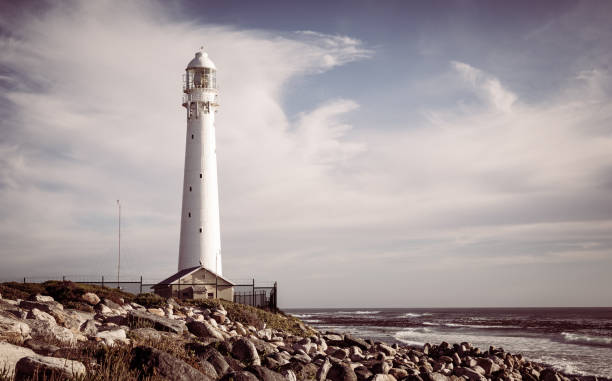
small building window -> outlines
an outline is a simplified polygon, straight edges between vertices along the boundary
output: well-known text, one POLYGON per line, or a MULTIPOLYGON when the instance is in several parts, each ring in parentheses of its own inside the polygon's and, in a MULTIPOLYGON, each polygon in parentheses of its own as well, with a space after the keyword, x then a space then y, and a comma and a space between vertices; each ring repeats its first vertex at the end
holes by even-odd
POLYGON ((191 218, 191 214, 189 211, 188 216, 190 218, 191 218))
POLYGON ((201 172, 200 174, 200 178, 202 178, 203 177, 201 172))
POLYGON ((190 185, 189 189, 190 193, 192 191, 192 187, 190 185))
POLYGON ((191 137, 192 141, 194 138, 194 134, 192 134, 191 137))
POLYGON ((201 229, 200 227, 199 232, 202 233, 202 228, 201 229))

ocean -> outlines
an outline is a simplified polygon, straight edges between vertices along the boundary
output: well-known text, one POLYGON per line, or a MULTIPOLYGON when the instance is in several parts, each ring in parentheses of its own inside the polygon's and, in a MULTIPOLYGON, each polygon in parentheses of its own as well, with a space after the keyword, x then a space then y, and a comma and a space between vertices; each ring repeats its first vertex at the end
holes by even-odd
POLYGON ((429 308, 425 309, 289 309, 285 311, 321 331, 345 332, 363 338, 414 346, 421 346, 425 343, 438 344, 445 341, 451 344, 465 341, 484 350, 490 346, 501 347, 508 352, 521 354, 530 360, 547 364, 568 374, 593 375, 612 378, 612 308, 488 308, 450 309, 429 308))

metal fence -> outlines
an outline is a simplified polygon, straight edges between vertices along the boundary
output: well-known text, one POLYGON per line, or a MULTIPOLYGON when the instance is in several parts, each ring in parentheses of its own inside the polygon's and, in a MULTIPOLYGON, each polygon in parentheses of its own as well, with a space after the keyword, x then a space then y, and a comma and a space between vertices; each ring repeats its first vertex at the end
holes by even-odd
MULTIPOLYGON (((261 281, 257 282, 253 279, 246 280, 242 279, 233 284, 233 302, 261 308, 267 308, 273 310, 278 310, 278 287, 277 282, 261 281)), ((73 276, 63 276, 59 277, 25 277, 22 279, 23 283, 42 283, 49 280, 64 281, 69 281, 76 283, 94 285, 111 288, 118 288, 123 291, 135 294, 144 293, 154 293, 154 286, 170 286, 173 284, 164 284, 143 280, 142 276, 135 280, 123 279, 118 280, 102 276, 98 279, 93 279, 93 277, 73 276)), ((212 297, 217 297, 222 287, 227 287, 214 283, 179 283, 173 285, 178 287, 179 293, 173 293, 173 297, 184 298, 180 290, 182 289, 211 286, 210 288, 214 289, 212 297)))

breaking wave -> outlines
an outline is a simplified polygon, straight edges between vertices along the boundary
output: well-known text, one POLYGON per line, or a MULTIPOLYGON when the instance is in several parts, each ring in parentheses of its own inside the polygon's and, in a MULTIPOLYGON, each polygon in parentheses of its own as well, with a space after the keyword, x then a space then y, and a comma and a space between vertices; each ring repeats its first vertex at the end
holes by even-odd
POLYGON ((562 332, 561 334, 563 341, 568 343, 595 346, 612 347, 612 337, 604 337, 592 336, 575 333, 566 332, 562 332))

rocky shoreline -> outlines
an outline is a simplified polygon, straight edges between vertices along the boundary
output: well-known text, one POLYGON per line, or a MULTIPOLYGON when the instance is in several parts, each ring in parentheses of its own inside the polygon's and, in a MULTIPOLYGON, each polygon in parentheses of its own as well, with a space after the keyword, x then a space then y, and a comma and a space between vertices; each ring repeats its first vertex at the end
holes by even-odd
POLYGON ((369 381, 495 381, 586 381, 609 380, 592 376, 566 375, 544 365, 528 361, 519 354, 511 354, 493 346, 484 352, 468 343, 429 345, 420 348, 381 343, 332 332, 318 332, 295 318, 277 313, 255 311, 251 307, 216 301, 203 301, 189 306, 171 299, 160 301, 153 298, 154 303, 148 306, 119 298, 100 298, 95 292, 82 292, 78 299, 68 304, 88 307, 76 309, 69 308, 48 295, 30 295, 27 300, 0 298, 0 380, 58 379, 91 380, 133 380, 137 379, 178 380, 290 381, 294 380, 369 381))

